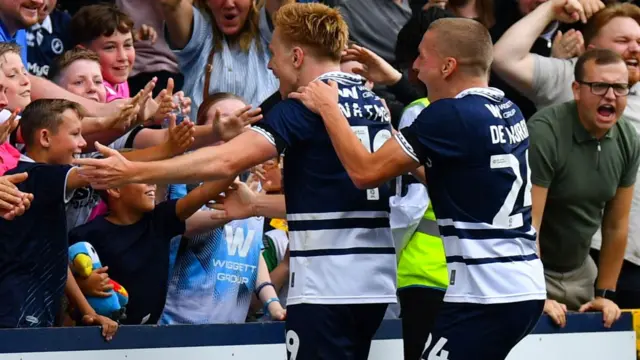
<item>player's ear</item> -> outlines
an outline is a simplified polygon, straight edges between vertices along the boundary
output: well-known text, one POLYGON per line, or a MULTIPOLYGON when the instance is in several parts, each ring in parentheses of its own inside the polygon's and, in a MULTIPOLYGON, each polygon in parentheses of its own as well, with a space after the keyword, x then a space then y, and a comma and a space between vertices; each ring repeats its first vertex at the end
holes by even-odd
POLYGON ((292 50, 292 55, 293 65, 296 69, 297 68, 301 67, 304 59, 304 51, 299 47, 294 47, 292 50))
POLYGON ((456 59, 451 57, 447 57, 446 59, 445 57, 443 64, 441 68, 441 71, 443 78, 447 78, 453 74, 453 73, 457 68, 457 63, 456 59))

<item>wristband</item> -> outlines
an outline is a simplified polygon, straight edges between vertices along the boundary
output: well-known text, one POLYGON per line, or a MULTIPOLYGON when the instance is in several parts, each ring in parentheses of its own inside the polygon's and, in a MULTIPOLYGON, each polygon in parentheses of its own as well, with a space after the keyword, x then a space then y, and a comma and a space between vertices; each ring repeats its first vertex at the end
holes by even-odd
POLYGON ((270 317, 270 313, 268 308, 271 303, 276 302, 280 303, 280 300, 277 298, 271 298, 267 300, 264 305, 264 309, 263 311, 265 315, 270 317))
POLYGON ((275 291, 275 287, 273 283, 269 282, 264 282, 257 287, 255 291, 256 296, 259 298, 260 293, 263 289, 264 287, 268 286, 272 286, 274 289, 275 291))

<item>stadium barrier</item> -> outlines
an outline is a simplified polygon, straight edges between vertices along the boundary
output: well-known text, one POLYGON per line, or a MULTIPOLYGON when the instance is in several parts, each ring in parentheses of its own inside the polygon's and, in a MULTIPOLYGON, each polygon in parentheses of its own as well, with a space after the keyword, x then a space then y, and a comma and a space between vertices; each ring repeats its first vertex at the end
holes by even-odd
MULTIPOLYGON (((50 329, 20 329, 0 330, 0 360, 163 360, 210 359, 221 360, 283 360, 286 346, 295 351, 295 344, 285 345, 284 323, 253 323, 251 324, 225 325, 128 326, 122 327, 114 339, 108 343, 104 341, 95 327, 58 328, 50 329)), ((558 329, 546 316, 541 319, 533 333, 527 337, 512 351, 507 360, 636 360, 636 335, 634 330, 633 317, 640 322, 640 314, 627 312, 609 330, 602 327, 602 314, 569 314, 566 328, 558 329)), ((401 326, 398 320, 385 320, 379 330, 372 346, 370 360, 402 360, 401 326)), ((441 353, 437 360, 446 360, 446 353, 441 353)))

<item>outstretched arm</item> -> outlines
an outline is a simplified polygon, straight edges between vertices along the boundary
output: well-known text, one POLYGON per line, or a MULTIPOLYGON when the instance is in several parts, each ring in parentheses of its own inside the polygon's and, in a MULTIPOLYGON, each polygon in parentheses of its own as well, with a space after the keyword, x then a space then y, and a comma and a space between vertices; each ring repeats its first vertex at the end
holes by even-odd
POLYGON ((207 180, 226 179, 232 177, 245 170, 277 156, 276 147, 261 135, 252 131, 243 133, 229 142, 219 146, 205 147, 194 152, 166 160, 146 163, 129 161, 116 151, 97 144, 97 148, 105 155, 106 159, 75 159, 75 164, 83 166, 79 172, 88 179, 95 188, 101 188, 112 187, 128 183, 187 183, 207 180))
POLYGON ((328 85, 321 81, 314 81, 296 93, 292 93, 289 97, 299 99, 311 110, 320 114, 322 118, 335 150, 340 160, 356 187, 363 189, 375 187, 396 176, 415 170, 420 164, 404 152, 397 141, 387 141, 378 151, 371 153, 365 148, 350 127, 348 121, 343 115, 338 105, 338 90, 336 82, 330 81, 328 85))

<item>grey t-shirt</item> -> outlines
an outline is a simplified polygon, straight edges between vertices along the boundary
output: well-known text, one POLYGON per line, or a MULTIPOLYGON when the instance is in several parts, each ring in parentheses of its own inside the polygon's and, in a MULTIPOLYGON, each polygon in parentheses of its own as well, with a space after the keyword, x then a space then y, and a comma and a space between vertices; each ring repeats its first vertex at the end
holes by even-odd
POLYGON ((339 8, 349 27, 350 38, 358 43, 374 52, 389 62, 395 61, 395 48, 398 34, 401 29, 408 21, 412 13, 407 0, 403 0, 402 4, 398 4, 392 0, 323 0, 326 5, 339 8))
MULTIPOLYGON (((71 198, 66 204, 67 231, 70 231, 76 227, 86 223, 95 207, 100 203, 100 196, 92 187, 88 186, 88 187, 77 189, 76 190, 71 198)), ((113 149, 118 150, 126 148, 128 143, 134 141, 130 137, 135 137, 139 129, 135 129, 128 132, 107 146, 113 149)), ((98 152, 91 152, 80 155, 84 158, 95 158, 101 154, 98 152)))

